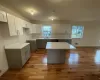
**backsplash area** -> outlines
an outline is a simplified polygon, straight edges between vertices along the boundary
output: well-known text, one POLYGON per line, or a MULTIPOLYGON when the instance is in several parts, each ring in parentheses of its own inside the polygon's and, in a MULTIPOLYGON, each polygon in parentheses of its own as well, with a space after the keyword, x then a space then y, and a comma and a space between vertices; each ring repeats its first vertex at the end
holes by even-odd
MULTIPOLYGON (((69 35, 67 34, 63 34, 59 33, 57 34, 52 34, 50 38, 71 38, 71 37, 70 33, 69 35)), ((36 39, 34 38, 45 38, 40 34, 34 34, 33 33, 32 38, 36 39)))
POLYGON ((9 32, 7 31, 9 31, 6 25, 5 27, 5 24, 0 24, 0 68, 1 72, 0 75, 2 75, 8 68, 7 60, 6 57, 5 53, 4 46, 7 45, 18 43, 22 43, 26 42, 26 39, 31 39, 32 37, 32 35, 28 34, 24 31, 24 34, 23 35, 15 36, 11 36, 13 37, 9 36, 9 32))

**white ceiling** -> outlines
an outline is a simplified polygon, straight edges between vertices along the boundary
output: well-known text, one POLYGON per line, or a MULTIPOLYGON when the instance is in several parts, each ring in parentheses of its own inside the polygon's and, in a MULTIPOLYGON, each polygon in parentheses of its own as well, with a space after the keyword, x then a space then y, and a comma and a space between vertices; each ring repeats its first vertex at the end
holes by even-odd
POLYGON ((3 5, 12 9, 12 8, 17 11, 22 15, 30 20, 38 20, 42 21, 47 20, 49 19, 47 18, 51 16, 54 15, 59 19, 57 20, 62 20, 77 21, 89 21, 100 20, 100 0, 0 0, 0 3, 3 5), (32 10, 30 9, 34 10, 34 9, 38 12, 34 15, 32 15, 26 10, 32 10), (53 14, 52 13, 53 10, 55 10, 55 13, 53 14))

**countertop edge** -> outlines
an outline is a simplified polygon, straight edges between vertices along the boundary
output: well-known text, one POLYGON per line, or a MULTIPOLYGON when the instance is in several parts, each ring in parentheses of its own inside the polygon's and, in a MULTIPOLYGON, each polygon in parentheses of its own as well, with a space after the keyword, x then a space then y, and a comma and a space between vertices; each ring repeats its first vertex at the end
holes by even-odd
POLYGON ((20 45, 23 45, 19 47, 18 45, 18 44, 13 45, 15 44, 7 46, 6 46, 3 48, 8 49, 21 49, 26 46, 31 44, 29 43, 24 43, 20 45), (14 47, 14 46, 18 46, 18 47, 14 47))

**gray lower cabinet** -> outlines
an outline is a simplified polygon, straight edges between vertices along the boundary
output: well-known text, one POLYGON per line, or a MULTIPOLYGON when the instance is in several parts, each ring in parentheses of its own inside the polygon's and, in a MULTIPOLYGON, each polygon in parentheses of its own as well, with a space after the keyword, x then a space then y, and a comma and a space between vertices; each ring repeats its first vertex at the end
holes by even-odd
POLYGON ((30 48, 31 52, 36 51, 37 47, 36 42, 36 40, 28 40, 25 42, 30 43, 30 48))
POLYGON ((72 43, 72 39, 58 39, 58 42, 66 42, 70 44, 72 43))
POLYGON ((66 42, 70 44, 72 43, 72 39, 38 39, 37 38, 36 43, 38 49, 43 49, 41 48, 45 49, 46 47, 47 42, 66 42))
POLYGON ((30 45, 28 45, 26 46, 21 49, 5 49, 6 54, 9 68, 22 68, 27 61, 30 57, 30 45))
POLYGON ((40 49, 47 47, 46 46, 47 41, 50 42, 50 40, 44 39, 38 39, 36 40, 37 48, 40 49))
POLYGON ((37 39, 36 41, 37 47, 38 49, 42 49, 43 47, 43 49, 47 47, 46 46, 47 42, 58 42, 58 39, 37 39))
POLYGON ((50 42, 58 42, 58 39, 50 39, 50 42))

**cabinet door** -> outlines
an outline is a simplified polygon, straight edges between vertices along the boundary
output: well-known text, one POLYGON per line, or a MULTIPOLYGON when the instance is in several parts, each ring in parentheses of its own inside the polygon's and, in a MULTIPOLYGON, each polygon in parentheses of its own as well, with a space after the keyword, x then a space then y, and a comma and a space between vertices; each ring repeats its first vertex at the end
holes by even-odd
POLYGON ((36 24, 32 24, 32 27, 33 33, 36 33, 36 24))
POLYGON ((23 28, 30 28, 30 23, 28 22, 23 20, 23 28))
POLYGON ((8 14, 7 13, 8 24, 10 35, 10 36, 14 36, 18 34, 17 33, 15 22, 15 16, 8 14))
POLYGON ((21 51, 22 61, 22 65, 24 65, 30 57, 30 46, 28 45, 24 47, 21 51))
POLYGON ((36 41, 37 47, 38 49, 42 49, 46 48, 47 40, 45 39, 37 39, 36 41))
POLYGON ((42 25, 41 24, 37 24, 35 25, 36 31, 36 33, 41 33, 42 31, 42 25))
POLYGON ((23 24, 21 19, 17 17, 15 19, 15 23, 18 34, 19 35, 23 35, 23 30, 22 25, 23 27, 22 23, 23 24))
POLYGON ((30 34, 34 33, 33 32, 33 28, 34 27, 30 26, 30 34))
POLYGON ((31 24, 31 33, 36 33, 36 24, 31 24))
POLYGON ((0 21, 5 22, 7 22, 7 17, 5 12, 4 11, 0 11, 0 21))
POLYGON ((23 66, 26 62, 26 54, 23 48, 21 54, 22 60, 22 64, 23 66))
POLYGON ((33 28, 31 23, 28 23, 29 31, 30 34, 34 33, 33 32, 33 28))
POLYGON ((26 52, 25 50, 26 57, 26 61, 27 60, 29 59, 31 55, 30 54, 30 46, 29 45, 25 47, 26 52))
POLYGON ((26 27, 26 21, 22 20, 22 27, 26 27))
POLYGON ((27 28, 31 28, 29 27, 31 26, 29 22, 25 22, 27 23, 27 28))

